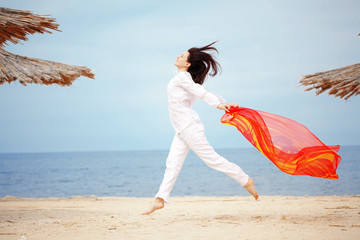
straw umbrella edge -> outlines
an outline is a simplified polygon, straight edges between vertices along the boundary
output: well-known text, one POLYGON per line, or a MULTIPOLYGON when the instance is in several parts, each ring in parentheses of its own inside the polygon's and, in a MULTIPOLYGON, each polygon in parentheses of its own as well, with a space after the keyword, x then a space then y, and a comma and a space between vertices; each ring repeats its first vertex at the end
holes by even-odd
POLYGON ((56 84, 63 86, 68 86, 72 84, 74 80, 81 76, 89 77, 93 79, 95 76, 90 69, 84 66, 77 66, 61 63, 16 55, 6 51, 0 48, 0 84, 4 84, 6 82, 10 83, 17 80, 18 81, 25 86, 29 83, 41 84, 45 85, 56 84))
POLYGON ((328 90, 328 94, 337 97, 343 98, 346 100, 350 98, 351 96, 360 94, 360 63, 355 64, 336 69, 303 76, 301 80, 300 79, 300 84, 304 86, 311 86, 304 91, 316 90, 316 96, 328 90))

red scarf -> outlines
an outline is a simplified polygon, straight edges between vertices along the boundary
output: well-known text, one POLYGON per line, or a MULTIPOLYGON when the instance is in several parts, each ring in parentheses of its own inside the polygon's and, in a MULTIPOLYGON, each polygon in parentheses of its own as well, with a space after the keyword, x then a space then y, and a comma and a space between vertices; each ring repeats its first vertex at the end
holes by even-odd
POLYGON ((295 121, 278 115, 241 107, 232 107, 221 118, 222 123, 234 126, 242 133, 247 140, 269 159, 283 172, 293 175, 309 175, 314 177, 318 177, 332 179, 339 179, 336 170, 342 158, 336 153, 340 150, 340 145, 332 146, 327 146, 323 143, 303 125, 295 121))

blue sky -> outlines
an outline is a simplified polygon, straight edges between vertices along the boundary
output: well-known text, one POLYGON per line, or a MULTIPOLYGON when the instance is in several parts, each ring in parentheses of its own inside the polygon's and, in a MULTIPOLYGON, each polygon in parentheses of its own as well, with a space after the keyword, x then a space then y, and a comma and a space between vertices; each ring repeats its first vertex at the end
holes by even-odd
MULTIPOLYGON (((89 0, 53 1, 40 0, 24 1, 2 0, 2 7, 28 10, 56 18, 62 31, 51 34, 37 34, 30 36, 28 41, 15 45, 9 44, 5 49, 16 54, 77 65, 85 65, 95 70, 96 80, 80 78, 70 87, 31 85, 25 87, 18 83, 0 85, 0 152, 94 151, 168 149, 174 133, 168 118, 166 88, 175 71, 173 64, 177 55, 193 46, 202 46, 218 39, 216 46, 220 53, 217 57, 223 69, 221 76, 207 79, 205 87, 242 106, 273 113, 293 119, 305 125, 326 144, 360 145, 360 95, 347 101, 324 94, 315 97, 315 91, 307 92, 299 84, 302 75, 333 69, 360 62, 360 14, 360 2, 355 0, 331 1, 310 0, 306 1, 142 1, 89 0)), ((215 148, 251 147, 235 128, 223 125, 219 121, 223 113, 198 100, 194 107, 198 111, 205 126, 208 139, 215 148)))

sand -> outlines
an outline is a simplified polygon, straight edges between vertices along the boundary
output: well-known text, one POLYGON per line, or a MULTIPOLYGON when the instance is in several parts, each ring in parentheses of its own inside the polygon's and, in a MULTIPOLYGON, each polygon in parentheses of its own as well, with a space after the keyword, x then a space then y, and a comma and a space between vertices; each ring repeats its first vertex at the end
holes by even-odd
POLYGON ((161 239, 172 240, 176 239, 187 240, 196 239, 196 240, 256 239, 360 239, 360 196, 330 196, 308 197, 276 196, 261 196, 260 200, 256 201, 251 197, 171 197, 171 203, 166 205, 164 209, 160 210, 149 216, 139 214, 148 207, 152 199, 146 198, 96 197, 49 198, 37 199, 7 197, 0 199, 0 239, 18 240, 21 236, 25 236, 27 240, 63 239, 78 240, 101 239, 161 239))

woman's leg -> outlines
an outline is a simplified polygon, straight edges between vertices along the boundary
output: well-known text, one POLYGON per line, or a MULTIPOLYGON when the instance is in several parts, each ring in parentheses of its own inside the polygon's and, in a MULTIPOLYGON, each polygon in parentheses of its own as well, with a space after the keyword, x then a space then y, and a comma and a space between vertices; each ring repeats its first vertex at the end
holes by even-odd
POLYGON ((189 151, 189 146, 176 134, 174 137, 170 150, 169 154, 166 161, 166 168, 163 179, 158 192, 155 197, 162 198, 165 202, 169 202, 169 197, 174 185, 180 171, 183 165, 185 159, 189 151))
POLYGON ((258 197, 252 179, 249 179, 249 177, 239 166, 234 163, 230 162, 215 152, 213 148, 206 139, 205 132, 204 128, 200 120, 197 120, 189 127, 185 131, 181 133, 180 137, 184 139, 185 141, 196 154, 210 167, 216 170, 223 172, 241 184, 249 193, 253 195, 256 200, 258 197))
POLYGON ((163 179, 158 192, 155 197, 156 197, 151 207, 145 212, 142 214, 147 215, 155 211, 164 207, 164 202, 169 202, 169 197, 174 185, 180 171, 183 165, 185 159, 189 151, 188 145, 176 134, 173 140, 168 157, 166 161, 166 168, 163 179))

